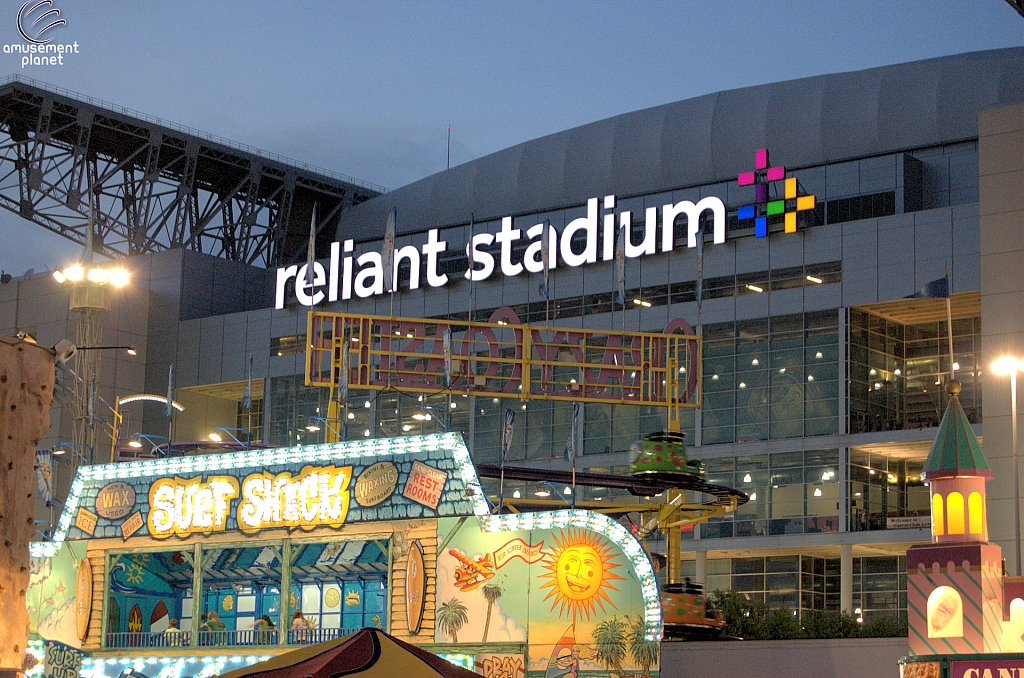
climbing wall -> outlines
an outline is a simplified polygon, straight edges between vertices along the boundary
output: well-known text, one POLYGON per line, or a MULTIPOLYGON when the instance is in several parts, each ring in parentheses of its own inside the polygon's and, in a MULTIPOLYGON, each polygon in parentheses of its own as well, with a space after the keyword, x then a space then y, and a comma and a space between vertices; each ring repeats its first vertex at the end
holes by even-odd
POLYGON ((0 669, 22 669, 28 637, 28 614, 25 594, 29 583, 29 542, 34 532, 34 466, 36 445, 50 427, 49 411, 54 381, 54 353, 40 346, 8 337, 0 337, 0 621, 0 669))

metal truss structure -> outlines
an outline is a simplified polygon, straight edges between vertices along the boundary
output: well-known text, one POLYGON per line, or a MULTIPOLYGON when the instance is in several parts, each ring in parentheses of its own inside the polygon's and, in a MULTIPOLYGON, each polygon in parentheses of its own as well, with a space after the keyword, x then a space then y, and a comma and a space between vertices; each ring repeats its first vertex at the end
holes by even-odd
POLYGON ((88 207, 88 171, 95 177, 96 217, 94 252, 115 258, 181 247, 248 264, 270 267, 305 259, 314 204, 318 207, 317 257, 327 257, 341 212, 387 190, 280 157, 35 81, 13 76, 0 83, 0 206, 82 245, 86 242, 88 207))
POLYGON ((307 321, 306 386, 330 388, 333 392, 350 388, 429 394, 500 395, 528 400, 607 403, 667 407, 669 430, 679 431, 682 409, 701 407, 701 338, 693 335, 558 328, 521 324, 511 309, 499 309, 489 323, 309 311, 307 321))

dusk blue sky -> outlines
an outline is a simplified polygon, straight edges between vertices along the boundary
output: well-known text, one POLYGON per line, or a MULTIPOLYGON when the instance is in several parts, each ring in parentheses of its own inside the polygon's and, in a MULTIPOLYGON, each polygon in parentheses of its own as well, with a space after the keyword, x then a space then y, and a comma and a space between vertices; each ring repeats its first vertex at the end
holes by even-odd
MULTIPOLYGON (((78 41, 80 53, 66 58, 64 66, 20 68, 20 56, 0 53, 0 75, 19 74, 394 189, 446 168, 446 125, 452 126, 451 161, 453 166, 527 140, 622 113, 727 89, 959 53, 1024 44, 1024 20, 1003 0, 872 0, 608 2, 169 2, 100 2, 54 0, 69 24, 53 30, 60 42, 78 41)), ((5 211, 0 216, 0 268, 12 273, 52 268, 78 256, 81 247, 5 211)), ((23 0, 0 2, 0 41, 21 42, 14 19, 23 0)))

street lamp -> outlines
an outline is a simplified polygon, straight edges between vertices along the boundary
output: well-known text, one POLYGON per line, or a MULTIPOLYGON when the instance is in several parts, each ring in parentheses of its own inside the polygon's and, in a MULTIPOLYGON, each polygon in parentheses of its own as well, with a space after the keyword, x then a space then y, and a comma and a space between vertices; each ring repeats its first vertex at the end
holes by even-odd
POLYGON ((208 436, 211 441, 218 442, 222 442, 223 438, 219 432, 223 432, 235 442, 243 446, 247 450, 249 449, 250 441, 250 433, 247 429, 241 428, 235 428, 221 427, 217 426, 208 436), (244 432, 246 435, 246 440, 244 443, 236 436, 231 431, 240 432, 244 432))
POLYGON ((153 450, 168 457, 170 453, 170 442, 168 438, 161 436, 140 433, 132 434, 131 440, 128 442, 128 446, 134 449, 141 449, 143 439, 151 445, 153 450), (161 451, 161 445, 153 441, 163 441, 167 446, 166 452, 161 451))
POLYGON ((86 444, 73 441, 60 441, 53 446, 50 453, 55 456, 62 456, 69 450, 84 463, 91 463, 92 453, 92 449, 86 444), (82 453, 78 451, 78 447, 88 452, 89 459, 82 453))
POLYGON ((332 433, 339 439, 347 441, 348 427, 347 421, 343 421, 343 433, 339 433, 339 431, 332 426, 327 418, 320 416, 310 416, 304 430, 314 433, 321 431, 321 422, 332 433))
POLYGON ((447 411, 447 422, 435 414, 433 416, 430 412, 436 412, 435 408, 427 405, 420 405, 412 416, 412 419, 420 422, 433 420, 446 432, 450 430, 451 426, 451 413, 447 411))
POLYGON ((1019 370, 1024 369, 1024 360, 1009 356, 1002 356, 992 363, 991 370, 998 375, 1009 375, 1011 380, 1011 421, 1012 449, 1014 476, 1015 522, 1015 540, 1016 576, 1020 577, 1022 572, 1021 555, 1021 527, 1020 504, 1019 467, 1017 448, 1017 374, 1019 370))
POLYGON ((133 347, 129 345, 123 345, 119 346, 90 346, 76 347, 76 351, 118 349, 124 349, 128 355, 135 356, 137 355, 137 350, 133 347))

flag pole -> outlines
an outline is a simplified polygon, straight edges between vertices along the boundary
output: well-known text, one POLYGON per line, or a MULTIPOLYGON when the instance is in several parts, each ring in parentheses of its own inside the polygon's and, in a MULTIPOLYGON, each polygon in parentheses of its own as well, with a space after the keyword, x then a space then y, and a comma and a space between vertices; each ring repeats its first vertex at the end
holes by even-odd
POLYGON ((951 312, 951 287, 949 279, 949 269, 947 261, 945 270, 946 286, 946 296, 945 300, 947 317, 948 339, 949 346, 950 366, 950 380, 955 379, 953 339, 951 312))
MULTIPOLYGON (((473 307, 474 303, 473 288, 473 271, 475 267, 473 241, 475 226, 475 215, 471 212, 471 221, 469 226, 468 249, 467 255, 468 261, 469 284, 468 287, 468 314, 467 319, 470 324, 473 320, 473 307)), ((469 362, 466 366, 468 372, 469 362)))

